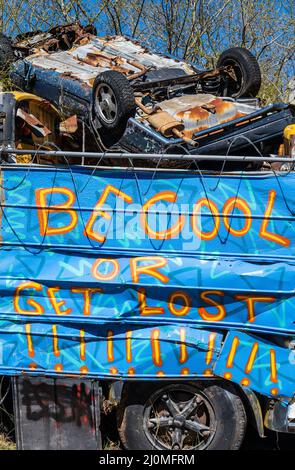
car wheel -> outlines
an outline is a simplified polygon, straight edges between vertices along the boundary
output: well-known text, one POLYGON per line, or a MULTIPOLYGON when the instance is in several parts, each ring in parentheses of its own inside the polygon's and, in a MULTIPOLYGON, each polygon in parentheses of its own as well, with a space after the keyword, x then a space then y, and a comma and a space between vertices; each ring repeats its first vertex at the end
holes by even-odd
POLYGON ((2 69, 9 65, 14 59, 14 53, 13 48, 11 42, 9 38, 2 34, 0 34, 0 68, 2 69))
POLYGON ((99 121, 101 128, 99 131, 102 136, 103 137, 114 143, 122 137, 125 131, 128 119, 135 115, 135 102, 133 90, 128 80, 122 73, 113 70, 103 72, 96 78, 93 89, 94 89, 93 105, 94 117, 99 121))
POLYGON ((231 66, 234 70, 237 80, 230 77, 227 82, 227 89, 225 95, 235 98, 248 97, 255 97, 259 92, 261 84, 261 74, 259 65, 256 58, 254 56, 249 50, 241 47, 234 47, 223 52, 220 56, 217 63, 217 67, 227 66, 231 66))
POLYGON ((218 450, 233 450, 239 448, 243 440, 246 428, 246 414, 241 400, 233 388, 226 385, 214 385, 213 382, 198 381, 194 383, 181 383, 165 385, 158 383, 150 383, 126 384, 118 413, 118 427, 122 443, 126 449, 133 450, 218 450))

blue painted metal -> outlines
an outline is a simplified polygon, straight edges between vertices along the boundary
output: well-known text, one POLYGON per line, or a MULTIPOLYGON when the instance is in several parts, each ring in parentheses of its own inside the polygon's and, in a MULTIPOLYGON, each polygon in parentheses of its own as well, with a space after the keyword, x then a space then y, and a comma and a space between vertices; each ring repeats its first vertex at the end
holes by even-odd
POLYGON ((1 214, 0 329, 0 372, 7 374, 85 375, 91 377, 154 378, 220 376, 266 395, 291 397, 295 390, 293 353, 288 347, 290 338, 295 338, 294 263, 295 218, 294 173, 283 175, 264 174, 198 175, 192 173, 94 170, 80 167, 62 168, 22 167, 12 166, 2 170, 1 214))
POLYGON ((13 66, 11 74, 11 78, 14 84, 22 89, 32 92, 37 95, 45 98, 59 107, 62 94, 62 107, 63 111, 70 109, 70 114, 77 114, 86 118, 89 112, 92 94, 92 90, 90 86, 80 81, 59 73, 52 69, 47 70, 41 67, 36 67, 28 61, 24 60, 18 60, 13 66), (45 82, 46 84, 46 93, 45 90, 45 82))
POLYGON ((283 347, 276 344, 269 339, 262 338, 258 336, 243 333, 239 331, 230 331, 226 338, 220 357, 214 369, 214 373, 224 375, 237 383, 243 383, 248 386, 259 392, 261 391, 267 395, 276 395, 280 392, 287 397, 292 397, 294 393, 294 368, 295 364, 293 352, 283 347), (232 363, 228 362, 231 349, 235 340, 237 344, 236 353, 232 363), (256 353, 253 365, 250 362, 251 352, 256 353))

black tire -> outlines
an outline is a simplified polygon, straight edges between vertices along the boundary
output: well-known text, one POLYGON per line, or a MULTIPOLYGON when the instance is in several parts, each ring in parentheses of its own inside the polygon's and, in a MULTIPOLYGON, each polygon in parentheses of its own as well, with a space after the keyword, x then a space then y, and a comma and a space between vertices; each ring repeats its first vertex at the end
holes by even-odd
POLYGON ((14 61, 15 57, 14 58, 14 53, 11 42, 9 38, 2 34, 0 34, 0 68, 2 69, 8 66, 14 61))
POLYGON ((229 65, 233 67, 238 80, 236 83, 233 79, 229 79, 228 84, 228 89, 226 95, 234 98, 251 97, 255 97, 259 92, 261 85, 261 74, 259 65, 257 60, 254 56, 248 49, 241 47, 235 47, 224 51, 220 56, 217 63, 217 67, 227 66, 229 65))
POLYGON ((133 90, 128 80, 122 73, 113 70, 102 72, 96 79, 93 88, 93 121, 98 120, 102 127, 98 130, 105 142, 112 145, 118 141, 124 134, 127 124, 128 119, 135 115, 136 105, 133 90), (102 98, 105 89, 110 99, 104 101, 102 98), (110 108, 114 106, 114 110, 110 108))
POLYGON ((121 403, 118 412, 118 425, 119 433, 123 446, 129 450, 236 450, 240 448, 245 434, 247 421, 245 410, 242 402, 235 390, 229 383, 199 381, 192 383, 179 383, 167 385, 159 382, 125 384, 123 391, 121 403), (197 407, 185 420, 184 425, 178 415, 174 417, 174 421, 160 427, 157 420, 162 413, 161 419, 166 420, 170 419, 165 410, 165 405, 166 396, 175 401, 176 397, 180 397, 182 409, 189 403, 185 397, 192 396, 192 400, 199 400, 197 407), (207 426, 207 430, 203 429, 199 435, 190 429, 191 423, 195 426, 207 426), (175 443, 178 438, 183 443, 175 448, 175 443), (152 422, 148 419, 149 413, 154 413, 151 418, 152 422), (159 409, 161 414, 156 415, 159 409), (187 425, 190 430, 186 430, 187 425), (183 433, 181 438, 179 433, 183 433))

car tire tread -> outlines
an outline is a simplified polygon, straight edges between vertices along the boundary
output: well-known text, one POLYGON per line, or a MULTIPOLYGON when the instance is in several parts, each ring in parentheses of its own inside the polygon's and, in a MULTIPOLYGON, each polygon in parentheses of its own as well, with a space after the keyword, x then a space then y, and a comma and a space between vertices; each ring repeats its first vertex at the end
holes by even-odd
POLYGON ((237 95, 232 97, 238 98, 245 97, 255 97, 258 93, 260 89, 261 85, 261 73, 259 65, 255 56, 247 49, 243 47, 234 47, 226 50, 221 54, 219 58, 217 64, 217 68, 226 65, 228 61, 233 60, 239 64, 243 74, 244 83, 241 89, 237 95))
POLYGON ((10 64, 14 59, 14 54, 11 41, 8 37, 1 33, 0 34, 0 67, 3 68, 10 64))

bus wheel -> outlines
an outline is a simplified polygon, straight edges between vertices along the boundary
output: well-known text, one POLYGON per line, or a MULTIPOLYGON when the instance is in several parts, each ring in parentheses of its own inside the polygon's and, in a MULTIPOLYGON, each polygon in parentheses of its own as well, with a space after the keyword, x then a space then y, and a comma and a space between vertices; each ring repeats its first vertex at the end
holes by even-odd
POLYGON ((122 443, 127 450, 206 450, 230 450, 239 449, 244 437, 246 428, 246 414, 241 400, 232 387, 224 383, 209 381, 199 381, 191 383, 178 383, 163 385, 163 383, 138 383, 126 384, 123 390, 121 403, 118 413, 118 427, 122 443))

